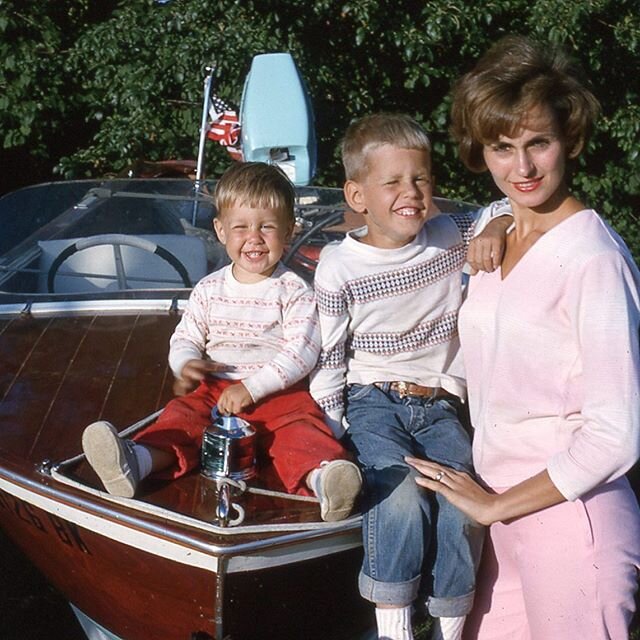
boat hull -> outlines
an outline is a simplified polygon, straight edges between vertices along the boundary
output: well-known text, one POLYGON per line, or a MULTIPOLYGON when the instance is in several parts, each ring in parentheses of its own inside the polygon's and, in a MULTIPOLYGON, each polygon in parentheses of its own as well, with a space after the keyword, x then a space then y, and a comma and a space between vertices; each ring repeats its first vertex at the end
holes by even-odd
POLYGON ((263 637, 294 638, 353 638, 365 632, 372 622, 370 609, 357 594, 356 578, 362 555, 357 530, 280 542, 276 540, 269 548, 246 544, 244 552, 232 541, 226 554, 221 546, 207 555, 185 536, 180 545, 169 536, 133 530, 129 523, 97 526, 93 520, 106 517, 82 511, 82 505, 65 503, 61 495, 20 483, 3 473, 0 477, 0 525, 56 588, 76 607, 111 633, 124 640, 166 639, 209 638, 251 639, 259 632, 263 637))
MULTIPOLYGON (((94 627, 96 637, 136 640, 279 638, 358 638, 373 625, 373 608, 358 595, 357 578, 362 552, 359 518, 337 523, 322 523, 317 500, 281 494, 267 468, 244 489, 229 489, 233 517, 227 522, 217 508, 220 489, 195 471, 171 482, 145 478, 133 500, 108 495, 81 453, 81 433, 89 423, 104 419, 128 434, 153 420, 173 396, 173 375, 167 363, 169 341, 190 293, 185 280, 158 263, 154 246, 163 247, 183 265, 190 280, 219 268, 228 261, 210 226, 215 211, 209 188, 195 193, 189 180, 121 180, 45 184, 2 197, 0 217, 4 224, 0 250, 0 526, 74 608, 83 625, 94 627)), ((345 213, 340 190, 298 189, 297 235, 284 259, 305 277, 312 278, 319 247, 344 235, 337 227, 345 213), (318 230, 321 234, 304 260, 298 259, 318 230)))

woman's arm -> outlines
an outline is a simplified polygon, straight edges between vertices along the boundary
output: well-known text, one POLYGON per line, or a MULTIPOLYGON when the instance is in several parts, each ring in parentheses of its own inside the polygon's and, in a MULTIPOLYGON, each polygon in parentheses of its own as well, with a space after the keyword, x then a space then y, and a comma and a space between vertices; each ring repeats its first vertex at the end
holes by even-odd
POLYGON ((513 216, 509 200, 505 198, 477 211, 475 215, 475 221, 473 227, 473 237, 469 242, 466 259, 469 266, 464 272, 474 275, 480 271, 492 272, 499 267, 502 261, 506 245, 506 236, 509 229, 513 224, 513 216))
POLYGON ((565 309, 574 326, 576 342, 579 346, 580 360, 575 367, 580 373, 582 400, 580 411, 581 426, 576 431, 568 448, 555 454, 547 461, 547 469, 554 483, 568 500, 572 500, 602 483, 609 482, 623 475, 637 460, 640 453, 640 357, 638 339, 640 324, 640 305, 638 289, 640 275, 623 252, 596 252, 572 276, 567 287, 569 294, 565 309))
POLYGON ((552 482, 546 470, 512 487, 503 493, 498 494, 487 491, 471 478, 468 474, 428 461, 409 457, 405 460, 424 475, 415 479, 418 484, 443 495, 452 504, 481 524, 488 525, 499 521, 504 522, 545 508, 565 501, 564 497, 552 482))

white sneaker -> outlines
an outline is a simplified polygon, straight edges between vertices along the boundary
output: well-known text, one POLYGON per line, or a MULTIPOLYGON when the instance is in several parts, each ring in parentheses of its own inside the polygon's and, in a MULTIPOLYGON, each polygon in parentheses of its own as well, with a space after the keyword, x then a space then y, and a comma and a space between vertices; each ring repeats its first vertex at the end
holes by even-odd
POLYGON ((86 427, 82 435, 82 447, 88 461, 102 482, 106 490, 113 495, 125 497, 133 497, 139 482, 139 471, 137 459, 134 450, 134 443, 130 440, 120 438, 115 428, 107 421, 98 421, 86 427))
POLYGON ((362 487, 362 478, 359 468, 352 462, 345 460, 334 460, 329 462, 323 462, 313 478, 313 490, 320 502, 322 520, 329 522, 342 520, 349 516, 362 487))

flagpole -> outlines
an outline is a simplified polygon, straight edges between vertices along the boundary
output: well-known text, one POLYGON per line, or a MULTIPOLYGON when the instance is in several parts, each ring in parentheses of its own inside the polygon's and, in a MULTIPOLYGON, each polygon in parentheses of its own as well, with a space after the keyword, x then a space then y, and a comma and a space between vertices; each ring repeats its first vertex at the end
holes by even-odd
POLYGON ((192 225, 196 225, 197 214, 200 194, 204 177, 204 162, 206 137, 208 126, 208 116, 210 101, 211 87, 216 66, 212 65, 205 68, 208 73, 204 81, 204 93, 202 113, 197 161, 196 173, 194 190, 195 192, 195 198, 193 206, 192 221, 192 225))

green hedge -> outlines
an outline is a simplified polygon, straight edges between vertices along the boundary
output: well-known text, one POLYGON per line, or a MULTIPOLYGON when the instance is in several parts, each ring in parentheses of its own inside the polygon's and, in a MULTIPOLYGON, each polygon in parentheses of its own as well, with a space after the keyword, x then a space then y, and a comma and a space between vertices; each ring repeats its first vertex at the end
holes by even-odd
MULTIPOLYGON (((5 153, 26 154, 59 177, 96 176, 118 171, 140 159, 192 158, 196 156, 204 64, 215 61, 218 69, 217 90, 225 98, 239 101, 244 78, 255 53, 291 51, 308 84, 314 103, 319 148, 318 184, 340 185, 342 178, 336 147, 345 127, 355 117, 377 110, 406 111, 422 121, 434 140, 434 162, 439 194, 482 202, 496 195, 488 176, 474 176, 461 167, 447 133, 450 86, 453 80, 472 65, 494 40, 507 33, 521 33, 563 44, 587 69, 604 114, 588 151, 576 169, 573 185, 577 193, 611 220, 640 258, 640 235, 636 214, 640 189, 639 143, 640 125, 640 13, 637 0, 486 0, 483 4, 462 0, 363 0, 336 2, 325 0, 173 0, 162 4, 148 0, 48 0, 3 0, 0 4, 0 122, 5 153)), ((218 175, 229 161, 218 145, 208 145, 209 175, 218 175)))

